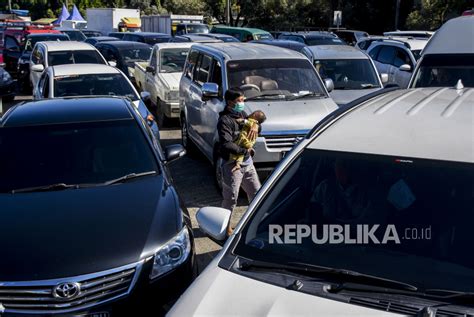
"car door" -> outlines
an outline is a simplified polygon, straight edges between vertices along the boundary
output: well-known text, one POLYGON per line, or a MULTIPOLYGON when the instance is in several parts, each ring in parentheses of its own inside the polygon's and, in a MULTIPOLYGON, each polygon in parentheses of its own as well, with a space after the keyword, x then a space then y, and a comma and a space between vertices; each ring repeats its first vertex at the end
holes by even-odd
POLYGON ((19 44, 16 39, 12 36, 5 36, 4 43, 4 51, 3 56, 5 65, 5 69, 12 75, 14 76, 16 74, 17 70, 17 66, 18 60, 21 54, 21 49, 19 44))
POLYGON ((41 72, 32 71, 31 67, 32 68, 35 64, 36 65, 42 64, 45 68, 45 52, 44 47, 40 45, 36 45, 32 53, 30 63, 30 78, 32 86, 33 88, 38 83, 39 79, 41 76, 41 72))
POLYGON ((412 62, 410 57, 404 49, 397 47, 395 50, 395 56, 393 64, 394 75, 394 79, 395 83, 399 85, 402 88, 407 88, 415 66, 412 62), (403 65, 408 65, 412 68, 410 71, 402 70, 399 67, 403 65))
POLYGON ((33 96, 35 100, 43 99, 43 95, 42 93, 44 84, 47 73, 45 72, 43 72, 40 77, 37 85, 33 87, 33 96))
POLYGON ((224 108, 224 103, 223 96, 224 88, 222 68, 222 62, 213 57, 212 59, 211 66, 207 82, 217 84, 219 87, 219 96, 216 98, 212 98, 203 102, 200 113, 202 125, 201 129, 205 143, 205 153, 213 153, 214 147, 217 140, 217 122, 219 118, 219 114, 224 108))
POLYGON ((391 84, 397 83, 395 81, 395 70, 393 66, 393 62, 395 55, 395 47, 388 45, 381 45, 377 55, 374 62, 379 73, 387 73, 389 77, 388 83, 391 84))
POLYGON ((205 141, 204 140, 205 127, 202 120, 202 111, 204 104, 201 91, 202 85, 208 81, 209 74, 212 63, 212 58, 206 54, 200 53, 198 57, 196 66, 193 73, 193 80, 189 89, 189 94, 190 100, 187 109, 188 109, 189 127, 190 131, 194 132, 194 136, 198 145, 203 149, 205 141))

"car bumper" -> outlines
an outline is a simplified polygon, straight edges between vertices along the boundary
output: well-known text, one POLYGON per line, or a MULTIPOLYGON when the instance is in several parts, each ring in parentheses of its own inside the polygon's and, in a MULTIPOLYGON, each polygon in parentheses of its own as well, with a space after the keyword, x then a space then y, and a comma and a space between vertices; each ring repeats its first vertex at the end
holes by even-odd
POLYGON ((166 117, 171 118, 179 118, 180 114, 180 110, 179 101, 177 100, 175 101, 160 101, 160 105, 159 105, 162 112, 166 117))

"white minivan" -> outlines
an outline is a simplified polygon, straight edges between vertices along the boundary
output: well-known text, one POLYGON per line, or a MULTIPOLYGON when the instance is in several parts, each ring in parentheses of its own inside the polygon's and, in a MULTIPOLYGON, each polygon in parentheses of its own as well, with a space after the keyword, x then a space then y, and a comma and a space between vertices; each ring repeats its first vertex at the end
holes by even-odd
POLYGON ((469 316, 474 314, 474 238, 472 227, 474 220, 474 179, 473 88, 425 88, 410 90, 395 90, 368 98, 365 102, 340 108, 317 125, 286 157, 262 187, 232 235, 227 239, 226 232, 230 216, 229 210, 213 207, 204 207, 197 212, 197 219, 201 229, 215 240, 227 240, 222 250, 181 297, 169 312, 170 316, 381 316, 407 315, 428 316, 469 316))

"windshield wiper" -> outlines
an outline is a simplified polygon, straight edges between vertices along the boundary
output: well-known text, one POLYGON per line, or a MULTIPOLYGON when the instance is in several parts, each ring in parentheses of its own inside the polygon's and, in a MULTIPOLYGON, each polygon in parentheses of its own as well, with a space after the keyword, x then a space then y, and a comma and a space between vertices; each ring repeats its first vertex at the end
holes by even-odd
MULTIPOLYGON (((262 99, 266 97, 273 97, 282 96, 284 97, 285 95, 281 93, 264 93, 262 94, 250 97, 246 97, 245 99, 246 101, 251 100, 255 100, 262 99)), ((281 99, 283 98, 278 98, 281 99)))
POLYGON ((82 186, 78 184, 73 184, 57 183, 55 184, 54 184, 39 186, 24 188, 11 190, 11 194, 30 192, 53 191, 68 189, 74 188, 75 189, 81 188, 82 186))
POLYGON ((148 172, 136 173, 131 173, 118 178, 107 181, 102 184, 103 185, 110 185, 119 183, 123 183, 128 181, 134 179, 150 175, 153 175, 157 173, 156 171, 146 171, 148 172))
POLYGON ((348 286, 347 280, 354 282, 357 285, 377 287, 378 290, 395 289, 413 292, 417 291, 417 287, 406 283, 365 274, 348 270, 327 267, 295 262, 289 262, 285 264, 281 264, 251 260, 240 263, 239 269, 245 271, 253 269, 274 270, 278 271, 279 270, 290 272, 312 277, 332 277, 338 280, 344 280, 344 282, 339 284, 335 289, 328 289, 328 291, 339 292, 337 291, 342 290, 341 286, 348 286))
POLYGON ((311 92, 309 93, 307 93, 295 96, 291 96, 287 98, 288 101, 292 101, 294 100, 301 99, 309 97, 325 97, 325 94, 321 93, 311 92))

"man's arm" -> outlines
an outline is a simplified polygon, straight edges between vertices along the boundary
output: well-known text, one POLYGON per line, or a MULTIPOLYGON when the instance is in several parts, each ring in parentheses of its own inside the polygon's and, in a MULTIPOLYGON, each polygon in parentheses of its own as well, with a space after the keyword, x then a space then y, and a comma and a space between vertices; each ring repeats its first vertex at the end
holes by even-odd
POLYGON ((247 150, 243 147, 239 146, 233 142, 233 132, 231 127, 230 126, 229 122, 224 122, 227 120, 221 119, 218 123, 217 127, 219 139, 220 145, 221 143, 222 148, 226 149, 229 153, 233 154, 238 155, 246 154, 247 150))

